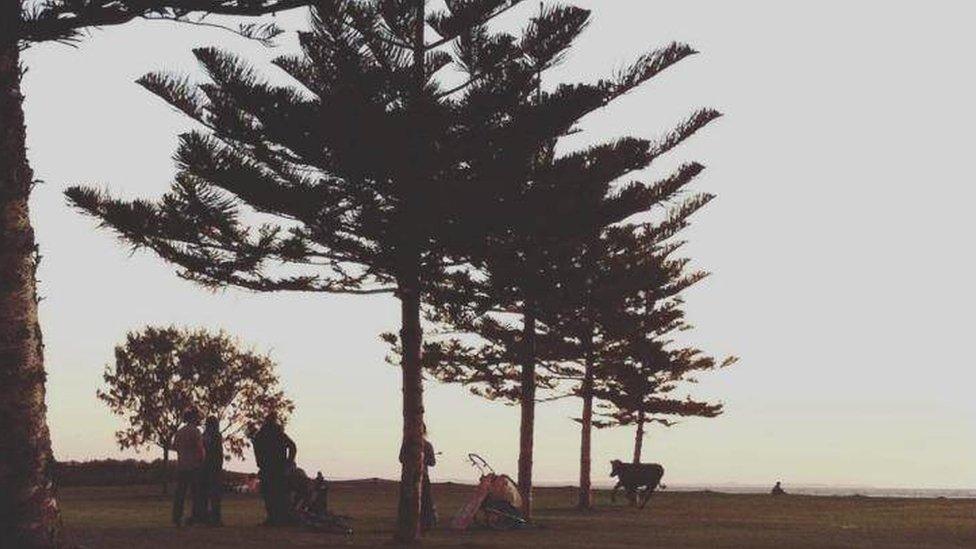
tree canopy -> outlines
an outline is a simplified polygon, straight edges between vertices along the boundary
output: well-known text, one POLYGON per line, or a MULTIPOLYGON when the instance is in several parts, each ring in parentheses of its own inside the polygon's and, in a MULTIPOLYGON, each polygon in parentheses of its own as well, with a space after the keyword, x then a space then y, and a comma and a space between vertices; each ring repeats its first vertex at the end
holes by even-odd
POLYGON ((687 216, 672 216, 664 231, 648 227, 630 232, 618 231, 615 236, 624 247, 646 249, 642 261, 628 261, 630 273, 620 283, 624 297, 603 323, 598 381, 593 388, 593 396, 600 401, 600 419, 593 422, 595 427, 602 428, 629 425, 637 425, 634 459, 637 463, 640 458, 645 423, 654 423, 671 427, 675 417, 716 417, 724 411, 721 404, 695 400, 689 394, 682 398, 675 393, 689 383, 696 383, 698 373, 733 365, 738 358, 731 357, 718 361, 695 347, 683 346, 675 341, 677 334, 692 329, 685 316, 682 293, 706 278, 709 272, 688 269, 689 259, 675 256, 685 242, 671 238, 687 225, 687 216))
POLYGON ((139 448, 149 445, 161 448, 167 457, 186 411, 197 410, 204 416, 217 416, 228 455, 241 458, 248 445, 248 438, 272 413, 284 423, 295 406, 280 388, 275 363, 270 357, 242 348, 238 342, 223 332, 150 326, 127 335, 125 343, 115 347, 115 363, 106 367, 103 377, 105 386, 97 392, 98 398, 107 404, 113 413, 124 418, 126 425, 115 434, 121 448, 139 448))
MULTIPOLYGON (((119 25, 138 19, 162 20, 200 24, 200 19, 190 19, 190 15, 258 16, 276 13, 312 4, 313 0, 75 0, 40 0, 24 2, 19 38, 26 43, 51 41, 72 42, 79 40, 87 28, 119 25)), ((281 31, 272 23, 254 24, 239 24, 236 31, 243 36, 265 41, 277 36, 281 31)))

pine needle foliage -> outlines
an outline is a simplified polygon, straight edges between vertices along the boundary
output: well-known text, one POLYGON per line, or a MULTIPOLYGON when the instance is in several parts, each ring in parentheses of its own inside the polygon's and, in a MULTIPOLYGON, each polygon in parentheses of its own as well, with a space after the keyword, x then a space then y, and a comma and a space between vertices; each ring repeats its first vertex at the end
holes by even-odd
MULTIPOLYGON (((590 394, 598 403, 600 419, 592 421, 596 428, 636 425, 637 429, 635 440, 634 463, 640 462, 642 443, 647 422, 671 427, 679 417, 716 417, 723 412, 723 405, 674 395, 687 384, 697 383, 697 374, 733 365, 738 359, 732 356, 720 361, 693 347, 675 346, 674 336, 693 328, 685 319, 682 292, 708 277, 708 272, 688 269, 689 259, 673 257, 684 243, 670 238, 687 224, 686 218, 672 217, 670 227, 662 231, 650 226, 633 232, 617 231, 613 236, 624 249, 639 249, 651 246, 643 262, 636 262, 629 277, 633 284, 623 283, 617 310, 602 317, 599 339, 599 359, 594 366, 595 378, 590 394)), ((688 210, 679 208, 679 217, 688 210)))
POLYGON ((276 13, 310 5, 315 0, 73 0, 41 0, 36 2, 25 2, 19 34, 19 38, 25 45, 50 41, 69 43, 80 41, 87 29, 125 24, 136 19, 157 20, 225 28, 245 37, 268 44, 283 31, 272 22, 254 23, 242 23, 235 27, 223 27, 219 24, 203 22, 203 18, 209 15, 238 16, 259 16, 276 13))

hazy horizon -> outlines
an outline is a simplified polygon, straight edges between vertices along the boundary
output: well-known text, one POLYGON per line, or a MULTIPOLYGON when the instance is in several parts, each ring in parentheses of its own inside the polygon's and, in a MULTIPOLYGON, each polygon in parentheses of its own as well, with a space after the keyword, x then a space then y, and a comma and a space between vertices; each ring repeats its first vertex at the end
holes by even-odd
MULTIPOLYGON (((645 175, 650 179, 685 161, 698 160, 708 168, 693 187, 719 197, 694 218, 686 253, 714 275, 687 294, 688 317, 696 326, 686 340, 719 357, 739 355, 739 365, 703 377, 690 393, 724 402, 727 412, 717 419, 688 420, 668 430, 651 426, 643 458, 666 466, 665 485, 769 484, 976 489, 976 404, 970 344, 976 271, 971 242, 976 220, 967 207, 974 202, 971 122, 976 121, 976 81, 966 69, 976 38, 969 28, 976 6, 959 1, 897 6, 877 0, 791 4, 769 0, 657 2, 583 0, 569 3, 594 9, 593 24, 555 77, 568 82, 603 77, 652 47, 683 40, 702 52, 582 124, 585 132, 567 141, 568 148, 624 136, 657 137, 698 107, 715 107, 727 115, 687 142, 645 175)), ((32 213, 43 259, 40 267, 41 319, 46 347, 49 419, 56 458, 159 457, 160 451, 119 452, 112 434, 121 424, 95 396, 104 367, 126 332, 152 323, 224 329, 277 359, 284 389, 298 405, 288 430, 299 446, 299 465, 334 478, 397 477, 400 424, 399 371, 383 362, 387 349, 377 335, 397 328, 398 306, 391 296, 357 297, 302 294, 255 294, 233 289, 212 293, 176 277, 173 268, 147 252, 132 254, 109 234, 66 206, 62 193, 67 184, 94 184, 128 197, 159 196, 171 183, 176 136, 193 125, 133 82, 147 71, 163 69, 200 76, 189 49, 214 44, 246 56, 263 75, 282 76, 265 61, 294 47, 292 36, 272 52, 218 30, 139 22, 93 33, 76 48, 46 43, 24 53, 29 156, 37 178, 32 213)), ((427 422, 440 459, 433 480, 476 478, 465 457, 469 451, 486 456, 497 471, 515 475, 519 410, 468 395, 462 387, 426 384, 427 422)), ((570 398, 537 409, 535 476, 541 483, 577 478, 579 402, 570 398)), ((593 443, 593 481, 605 483, 609 460, 632 455, 633 428, 597 431, 593 443)), ((286 29, 302 28, 303 14, 278 15, 286 29)), ((506 17, 523 22, 532 9, 525 5, 506 17)), ((248 470, 251 461, 228 466, 248 470)))

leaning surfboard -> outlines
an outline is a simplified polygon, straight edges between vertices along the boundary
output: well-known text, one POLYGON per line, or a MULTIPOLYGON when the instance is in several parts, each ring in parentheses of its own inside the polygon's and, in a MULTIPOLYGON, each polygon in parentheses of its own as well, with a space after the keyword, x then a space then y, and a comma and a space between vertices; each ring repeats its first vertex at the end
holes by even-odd
POLYGON ((452 519, 451 524, 452 529, 457 530, 466 530, 471 524, 481 507, 491 488, 493 475, 486 475, 481 478, 480 482, 471 498, 462 506, 452 519))

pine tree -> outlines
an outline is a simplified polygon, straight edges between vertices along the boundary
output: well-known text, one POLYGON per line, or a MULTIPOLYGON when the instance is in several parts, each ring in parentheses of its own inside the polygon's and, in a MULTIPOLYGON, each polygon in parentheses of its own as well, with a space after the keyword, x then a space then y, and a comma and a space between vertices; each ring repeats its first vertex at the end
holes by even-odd
MULTIPOLYGON (((424 354, 426 368, 442 381, 466 384, 476 395, 519 403, 522 414, 520 422, 519 486, 528 511, 531 515, 533 432, 537 388, 554 389, 553 378, 537 372, 537 366, 566 359, 565 335, 545 324, 543 316, 555 322, 559 309, 579 300, 582 288, 575 286, 577 293, 566 290, 575 271, 580 270, 580 250, 610 226, 647 211, 672 198, 703 169, 698 163, 686 164, 662 182, 615 185, 623 176, 642 170, 720 115, 712 109, 699 110, 659 142, 628 137, 562 156, 554 153, 559 139, 575 131, 578 121, 696 52, 686 45, 673 44, 645 55, 613 78, 591 85, 559 85, 551 92, 539 87, 535 93, 524 97, 511 116, 512 131, 496 142, 507 144, 498 155, 508 159, 509 171, 495 177, 509 181, 515 201, 493 207, 489 201, 482 202, 481 212, 487 216, 485 238, 468 255, 476 269, 469 272, 456 272, 435 297, 432 319, 457 331, 478 334, 483 344, 466 344, 457 338, 428 342, 424 354)), ((527 69, 536 74, 537 87, 546 71, 563 58, 588 21, 588 13, 570 8, 547 8, 533 27, 539 36, 554 35, 559 38, 526 48, 527 69), (563 28, 559 33, 544 33, 543 29, 563 28)))
MULTIPOLYGON (((677 232, 688 225, 689 218, 713 199, 713 194, 693 193, 680 198, 690 180, 683 178, 672 178, 671 182, 658 186, 658 208, 666 211, 660 221, 635 224, 626 223, 604 227, 594 226, 592 236, 581 241, 575 255, 562 265, 558 287, 543 314, 546 324, 560 337, 551 341, 555 355, 549 366, 550 373, 559 380, 572 382, 569 390, 560 392, 555 398, 574 396, 582 399, 582 415, 577 420, 581 426, 579 507, 585 509, 592 507, 591 480, 591 446, 595 393, 597 386, 608 371, 604 362, 616 360, 617 332, 632 329, 634 318, 631 310, 635 301, 650 292, 676 294, 705 277, 703 272, 683 273, 684 263, 667 260, 669 255, 679 244, 666 244, 677 232), (677 202, 677 206, 666 207, 661 204, 677 202)), ((665 315, 647 320, 664 323, 670 321, 665 315)))
POLYGON ((520 134, 554 133, 548 126, 568 128, 582 104, 591 111, 629 85, 628 81, 565 89, 547 98, 551 104, 572 99, 572 116, 558 111, 529 125, 522 118, 515 125, 509 109, 535 88, 533 78, 522 60, 538 31, 527 30, 521 38, 489 32, 486 23, 519 2, 496 0, 451 0, 446 10, 427 13, 421 0, 352 1, 329 0, 315 6, 311 31, 300 35, 303 55, 281 57, 275 63, 302 85, 302 89, 268 84, 239 58, 210 48, 195 51, 211 82, 195 88, 185 78, 148 74, 139 83, 207 128, 182 136, 177 156, 179 172, 171 191, 160 201, 118 201, 99 191, 75 187, 68 191, 69 200, 134 246, 150 249, 179 267, 181 276, 209 286, 237 286, 260 291, 286 290, 359 294, 393 292, 401 303, 400 351, 404 402, 404 459, 397 539, 410 542, 419 536, 423 412, 420 305, 429 293, 444 284, 454 266, 469 263, 490 221, 480 210, 483 204, 514 203, 509 179, 498 176, 511 170, 506 149, 526 140, 520 134), (437 73, 452 63, 466 78, 453 88, 441 84, 437 73), (270 215, 275 220, 253 227, 246 220, 251 210, 270 215), (431 27, 438 37, 427 42, 426 27, 431 27), (454 56, 442 50, 448 43, 455 46, 454 56))
MULTIPOLYGON (((9 0, 0 3, 0 351, 0 427, 6 435, 0 439, 0 536, 0 546, 49 547, 60 543, 59 512, 50 473, 52 459, 50 437, 46 420, 43 347, 37 313, 36 269, 40 257, 29 215, 29 200, 34 183, 32 170, 27 160, 23 103, 21 51, 33 43, 78 40, 86 28, 123 24, 139 17, 180 21, 209 14, 257 16, 302 6, 311 0, 256 0, 248 2, 233 0, 50 0, 39 2, 9 0)), ((237 33, 260 40, 270 39, 280 31, 272 24, 239 26, 237 33)))
POLYGON ((672 236, 687 225, 687 208, 679 208, 669 221, 655 228, 646 227, 634 232, 618 231, 615 236, 626 247, 642 247, 649 250, 632 271, 637 286, 632 286, 617 314, 607 316, 603 326, 598 384, 593 387, 591 397, 601 401, 601 420, 594 421, 594 426, 601 428, 636 425, 634 463, 639 463, 646 424, 652 422, 667 426, 673 425, 672 417, 716 417, 724 411, 721 404, 694 400, 689 396, 681 400, 672 396, 683 384, 696 382, 695 375, 702 372, 730 366, 738 360, 734 356, 718 362, 695 347, 674 347, 674 334, 693 328, 686 322, 681 293, 709 275, 703 271, 686 271, 688 259, 671 257, 684 243, 671 240, 672 236))
POLYGON ((668 427, 675 425, 675 417, 693 417, 714 418, 723 413, 723 404, 696 400, 689 395, 679 399, 671 395, 684 383, 695 382, 694 373, 730 366, 736 360, 732 357, 719 363, 696 348, 684 348, 668 350, 651 343, 642 354, 646 357, 643 361, 632 360, 620 363, 608 364, 600 386, 593 393, 602 402, 598 414, 602 419, 593 422, 597 429, 632 425, 636 426, 633 463, 640 463, 647 423, 655 423, 668 427))

